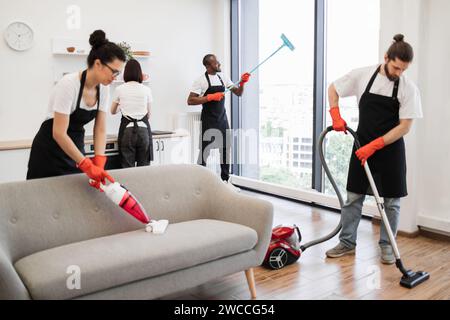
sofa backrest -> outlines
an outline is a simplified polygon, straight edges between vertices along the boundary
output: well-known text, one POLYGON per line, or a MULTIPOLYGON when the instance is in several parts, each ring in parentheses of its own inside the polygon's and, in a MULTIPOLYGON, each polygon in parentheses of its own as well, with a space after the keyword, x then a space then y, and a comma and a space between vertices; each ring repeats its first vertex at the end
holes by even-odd
MULTIPOLYGON (((14 262, 23 257, 39 251, 71 243, 144 228, 142 224, 115 205, 102 193, 97 191, 88 185, 87 177, 83 174, 35 180, 23 182, 0 184, 0 248, 14 262)), ((142 204, 152 219, 167 219, 172 223, 197 219, 205 216, 215 196, 215 189, 220 186, 220 179, 207 169, 194 165, 172 165, 168 166, 154 166, 110 171, 111 175, 128 189, 142 204)))

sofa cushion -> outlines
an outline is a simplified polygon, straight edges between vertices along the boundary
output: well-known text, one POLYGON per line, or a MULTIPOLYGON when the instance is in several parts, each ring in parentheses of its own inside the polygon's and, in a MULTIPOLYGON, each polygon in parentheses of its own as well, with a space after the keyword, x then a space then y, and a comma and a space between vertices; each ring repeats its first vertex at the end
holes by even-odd
POLYGON ((113 235, 67 245, 39 252, 21 259, 15 263, 15 267, 33 299, 69 299, 132 282, 183 269, 253 249, 257 242, 257 234, 255 230, 242 225, 222 221, 202 219, 173 224, 169 225, 164 235, 155 235, 141 230, 113 235), (80 288, 75 287, 79 282, 80 288))

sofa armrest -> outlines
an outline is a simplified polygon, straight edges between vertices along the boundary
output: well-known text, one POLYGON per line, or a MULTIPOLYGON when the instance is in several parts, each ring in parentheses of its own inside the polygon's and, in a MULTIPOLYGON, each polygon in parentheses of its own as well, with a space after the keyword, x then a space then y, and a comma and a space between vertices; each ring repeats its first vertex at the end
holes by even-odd
POLYGON ((211 202, 210 218, 234 223, 244 225, 255 230, 258 235, 258 242, 254 249, 258 260, 258 265, 262 263, 268 248, 270 241, 273 222, 273 206, 270 202, 230 191, 226 186, 215 191, 220 191, 220 197, 215 197, 215 200, 211 202))
POLYGON ((0 246, 0 300, 26 300, 30 299, 28 291, 24 285, 22 281, 18 275, 14 267, 12 262, 5 253, 0 246))

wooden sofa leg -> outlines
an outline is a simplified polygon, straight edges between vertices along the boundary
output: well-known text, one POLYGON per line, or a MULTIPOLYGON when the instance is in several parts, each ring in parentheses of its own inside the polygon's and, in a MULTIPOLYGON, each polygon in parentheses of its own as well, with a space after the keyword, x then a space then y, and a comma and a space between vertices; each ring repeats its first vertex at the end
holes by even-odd
POLYGON ((256 298, 256 292, 254 275, 253 268, 249 268, 251 269, 245 270, 247 281, 251 295, 251 298, 254 299, 256 298))

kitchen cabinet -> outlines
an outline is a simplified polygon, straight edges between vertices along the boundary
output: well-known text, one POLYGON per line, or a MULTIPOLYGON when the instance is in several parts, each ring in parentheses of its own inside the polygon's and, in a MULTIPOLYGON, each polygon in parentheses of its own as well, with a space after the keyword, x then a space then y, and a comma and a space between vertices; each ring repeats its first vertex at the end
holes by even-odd
POLYGON ((17 150, 5 150, 0 152, 0 183, 12 182, 15 181, 22 181, 26 180, 26 175, 28 166, 28 162, 30 153, 30 149, 19 149, 17 150))
POLYGON ((182 164, 189 163, 189 139, 186 137, 171 137, 159 138, 156 134, 153 137, 153 145, 154 159, 151 164, 154 165, 182 164))

